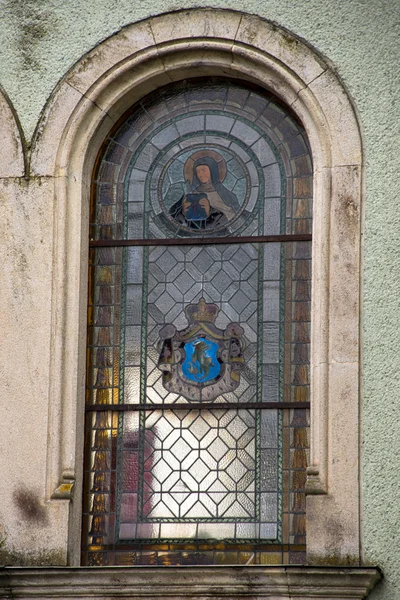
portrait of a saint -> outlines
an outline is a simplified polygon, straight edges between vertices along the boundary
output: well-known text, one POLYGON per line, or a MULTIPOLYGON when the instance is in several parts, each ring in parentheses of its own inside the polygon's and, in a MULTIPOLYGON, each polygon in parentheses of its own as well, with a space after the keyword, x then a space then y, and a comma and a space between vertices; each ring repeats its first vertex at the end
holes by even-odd
POLYGON ((184 172, 186 184, 186 191, 181 198, 170 207, 169 214, 177 222, 192 229, 209 229, 223 226, 233 219, 240 207, 239 202, 235 194, 223 185, 227 170, 225 160, 218 152, 211 150, 200 150, 191 155, 187 160, 184 166, 184 172))

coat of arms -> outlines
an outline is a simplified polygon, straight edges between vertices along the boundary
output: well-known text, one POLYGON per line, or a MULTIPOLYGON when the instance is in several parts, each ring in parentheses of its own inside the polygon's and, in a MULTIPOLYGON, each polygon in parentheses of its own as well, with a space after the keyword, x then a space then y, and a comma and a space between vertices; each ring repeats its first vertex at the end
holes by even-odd
POLYGON ((178 331, 174 325, 167 323, 160 332, 161 349, 158 366, 163 373, 163 386, 170 392, 179 394, 192 401, 212 401, 220 395, 232 391, 237 388, 240 382, 240 372, 244 365, 243 351, 245 346, 242 337, 244 330, 238 323, 231 323, 223 330, 217 327, 214 323, 219 311, 218 307, 214 304, 207 304, 203 298, 196 304, 191 304, 186 307, 185 312, 189 325, 186 329, 178 331))

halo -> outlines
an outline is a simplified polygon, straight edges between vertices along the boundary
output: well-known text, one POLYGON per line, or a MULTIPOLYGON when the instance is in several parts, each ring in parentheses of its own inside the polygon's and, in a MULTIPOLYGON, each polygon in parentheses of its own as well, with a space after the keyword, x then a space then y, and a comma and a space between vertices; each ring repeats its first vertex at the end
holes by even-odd
POLYGON ((222 155, 217 152, 213 150, 206 149, 197 151, 190 156, 187 160, 184 166, 184 173, 185 181, 189 181, 192 185, 193 177, 193 172, 194 164, 197 159, 202 158, 208 157, 212 158, 217 162, 220 182, 223 182, 226 176, 227 171, 226 162, 222 155))

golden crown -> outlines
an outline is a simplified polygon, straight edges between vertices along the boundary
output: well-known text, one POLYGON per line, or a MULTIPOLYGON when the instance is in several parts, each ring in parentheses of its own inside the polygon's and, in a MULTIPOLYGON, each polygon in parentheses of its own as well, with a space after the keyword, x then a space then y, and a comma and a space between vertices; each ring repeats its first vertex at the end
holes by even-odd
POLYGON ((186 307, 185 311, 187 318, 189 322, 214 322, 219 312, 219 308, 214 304, 210 304, 206 303, 205 299, 201 298, 197 304, 191 304, 186 307))

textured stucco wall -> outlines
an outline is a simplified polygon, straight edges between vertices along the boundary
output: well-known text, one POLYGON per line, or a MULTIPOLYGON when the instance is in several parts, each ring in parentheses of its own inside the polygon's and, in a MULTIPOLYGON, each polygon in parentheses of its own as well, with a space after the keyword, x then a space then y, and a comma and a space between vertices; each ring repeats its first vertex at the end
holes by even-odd
POLYGON ((400 32, 400 3, 396 0, 338 0, 329 3, 324 0, 225 0, 185 2, 162 0, 120 0, 116 3, 103 0, 1 0, 0 5, 0 83, 14 105, 27 139, 31 137, 43 107, 53 88, 74 62, 99 42, 127 24, 155 14, 184 7, 207 6, 236 9, 258 14, 289 29, 306 40, 332 61, 353 99, 362 124, 366 156, 366 193, 364 246, 363 355, 363 524, 365 561, 381 565, 387 580, 371 595, 375 599, 386 600, 400 598, 400 564, 399 533, 400 427, 397 411, 400 379, 398 330, 400 269, 400 220, 397 197, 400 188, 399 157, 400 121, 398 95, 400 80, 398 43, 400 32))

